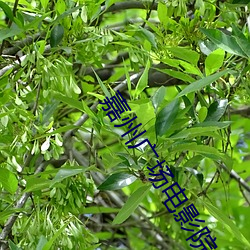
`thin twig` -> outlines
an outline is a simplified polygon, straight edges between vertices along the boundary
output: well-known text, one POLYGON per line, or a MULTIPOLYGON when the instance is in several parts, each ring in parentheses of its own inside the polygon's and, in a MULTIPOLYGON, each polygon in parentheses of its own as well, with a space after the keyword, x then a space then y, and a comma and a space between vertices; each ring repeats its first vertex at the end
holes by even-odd
POLYGON ((242 194, 248 205, 249 207, 250 205, 250 201, 246 195, 241 185, 239 183, 239 188, 242 194))
POLYGON ((212 178, 205 189, 201 192, 198 194, 197 195, 198 197, 202 195, 205 195, 208 199, 207 195, 206 195, 209 188, 213 182, 216 176, 219 172, 217 169, 212 178))
POLYGON ((150 7, 149 11, 147 13, 146 19, 141 26, 143 29, 145 27, 146 23, 146 21, 148 21, 150 17, 152 10, 153 6, 154 8, 155 0, 153 0, 150 7))
MULTIPOLYGON (((12 13, 13 13, 14 18, 15 16, 19 0, 15 0, 15 1, 12 13)), ((2 55, 2 53, 6 43, 6 42, 5 38, 2 42, 2 44, 0 50, 0 55, 2 55)), ((8 28, 10 28, 12 24, 12 20, 9 19, 8 22, 8 28)))
MULTIPOLYGON (((76 128, 70 130, 65 133, 63 137, 64 142, 68 140, 79 128, 81 126, 86 122, 89 117, 88 115, 84 113, 74 125, 76 128)), ((118 91, 116 90, 122 91, 126 89, 127 87, 127 80, 123 80, 119 85, 114 88, 114 91, 118 91)), ((91 110, 95 112, 99 103, 99 101, 96 101, 90 108, 91 110)), ((134 74, 135 75, 130 76, 131 80, 132 81, 138 77, 138 73, 134 74)))

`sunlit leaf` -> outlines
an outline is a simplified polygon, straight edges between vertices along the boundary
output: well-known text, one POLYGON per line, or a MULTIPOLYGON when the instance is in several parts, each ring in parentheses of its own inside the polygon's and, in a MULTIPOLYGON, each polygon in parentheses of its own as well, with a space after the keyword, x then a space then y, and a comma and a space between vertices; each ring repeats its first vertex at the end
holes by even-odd
POLYGON ((192 65, 196 66, 198 62, 200 55, 195 51, 189 49, 178 47, 172 47, 168 49, 171 53, 172 52, 175 57, 179 58, 191 63, 192 65))
POLYGON ((158 108, 164 99, 166 92, 166 88, 163 86, 161 86, 155 93, 152 98, 151 98, 154 109, 157 111, 158 108))
POLYGON ((16 177, 12 172, 7 169, 3 168, 0 168, 0 182, 5 189, 12 194, 14 194, 16 191, 18 187, 18 181, 16 177))
POLYGON ((208 111, 207 118, 206 116, 205 122, 212 121, 219 121, 219 120, 224 114, 226 110, 228 104, 228 100, 227 99, 224 99, 216 101, 209 106, 208 111))
POLYGON ((82 167, 76 167, 70 166, 66 168, 66 167, 60 169, 54 178, 51 183, 51 185, 53 185, 58 182, 60 182, 66 178, 68 178, 68 177, 76 175, 85 171, 86 169, 82 167))
POLYGON ((167 7, 165 3, 161 2, 159 2, 158 5, 157 9, 158 17, 161 23, 166 24, 168 19, 167 13, 168 13, 167 7))
POLYGON ((201 107, 198 113, 198 117, 200 122, 203 122, 205 119, 207 115, 207 108, 203 106, 204 107, 201 107))
POLYGON ((134 175, 122 172, 117 173, 113 174, 106 179, 98 188, 100 190, 115 190, 120 189, 131 184, 132 183, 137 179, 134 175))
POLYGON ((205 61, 205 69, 206 75, 210 75, 220 69, 220 68, 223 64, 225 53, 222 49, 218 49, 209 54, 205 61))
POLYGON ((224 75, 230 72, 229 70, 224 70, 220 72, 219 72, 201 79, 194 82, 189 85, 182 91, 176 96, 179 97, 180 97, 189 93, 194 92, 201 89, 217 80, 224 75))
POLYGON ((200 28, 201 31, 213 42, 220 48, 232 54, 238 55, 242 57, 246 57, 246 55, 239 45, 235 37, 227 35, 221 31, 216 29, 208 29, 200 28))

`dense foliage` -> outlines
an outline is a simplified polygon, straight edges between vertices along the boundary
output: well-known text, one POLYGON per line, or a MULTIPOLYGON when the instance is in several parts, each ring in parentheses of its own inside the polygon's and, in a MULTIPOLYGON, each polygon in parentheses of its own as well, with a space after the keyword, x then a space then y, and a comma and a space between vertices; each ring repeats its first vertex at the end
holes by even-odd
POLYGON ((218 249, 250 249, 250 219, 250 185, 249 155, 250 139, 249 73, 250 41, 250 21, 248 1, 184 0, 154 1, 78 0, 9 0, 0 2, 0 103, 1 107, 0 122, 1 139, 0 144, 0 249, 40 249, 191 249, 190 242, 185 240, 192 234, 181 230, 181 226, 163 204, 166 199, 161 189, 154 189, 149 180, 149 166, 154 167, 157 159, 149 146, 145 144, 133 149, 124 144, 131 136, 122 137, 128 128, 113 126, 121 124, 124 117, 137 115, 136 123, 142 125, 139 131, 147 130, 142 138, 147 138, 156 148, 160 161, 165 160, 174 175, 169 184, 178 182, 189 199, 185 206, 194 203, 206 225, 211 231, 211 236, 217 238, 218 249), (121 119, 111 122, 99 102, 114 95, 119 90, 132 110, 121 114, 121 119))

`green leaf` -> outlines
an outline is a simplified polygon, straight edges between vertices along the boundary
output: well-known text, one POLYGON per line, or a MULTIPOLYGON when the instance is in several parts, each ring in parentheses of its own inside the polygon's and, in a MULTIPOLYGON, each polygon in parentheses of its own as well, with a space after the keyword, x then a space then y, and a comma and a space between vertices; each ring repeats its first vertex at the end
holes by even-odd
POLYGON ((187 73, 197 75, 201 77, 203 77, 203 75, 197 66, 193 66, 193 65, 187 62, 180 60, 179 61, 179 65, 183 67, 184 68, 184 72, 187 73))
POLYGON ((46 244, 48 242, 45 236, 43 235, 41 235, 37 246, 36 249, 37 250, 43 250, 43 248, 46 244))
POLYGON ((50 119, 53 115, 56 109, 58 108, 59 102, 55 100, 52 100, 49 104, 45 104, 44 107, 42 114, 42 124, 46 124, 50 119))
POLYGON ((12 172, 7 169, 3 168, 0 168, 0 182, 4 188, 5 189, 12 194, 14 194, 16 191, 18 187, 18 181, 16 177, 12 172))
POLYGON ((55 21, 52 23, 58 23, 58 22, 66 17, 71 14, 77 11, 81 8, 83 7, 83 5, 79 5, 75 7, 73 7, 73 8, 66 11, 57 17, 55 21))
POLYGON ((201 200, 202 199, 200 199, 207 209, 211 215, 215 217, 220 223, 222 223, 225 228, 235 237, 239 240, 246 246, 249 248, 250 248, 250 244, 249 242, 234 223, 234 222, 227 217, 224 213, 224 211, 222 211, 217 208, 211 204, 201 200))
POLYGON ((13 13, 11 9, 7 4, 2 1, 0 1, 0 8, 2 8, 6 16, 12 21, 14 21, 14 17, 13 13))
POLYGON ((17 209, 9 208, 7 207, 5 211, 0 212, 0 222, 3 223, 4 223, 6 219, 8 219, 9 216, 15 213, 22 212, 25 210, 23 209, 17 209))
POLYGON ((118 0, 106 0, 105 3, 105 5, 106 9, 107 9, 117 1, 118 0))
POLYGON ((209 54, 205 61, 205 72, 207 76, 210 75, 220 69, 220 68, 223 64, 224 61, 225 51, 221 49, 218 49, 209 54))
POLYGON ((171 52, 172 52, 175 57, 179 58, 191 63, 192 65, 196 66, 198 62, 200 55, 200 54, 195 51, 188 49, 179 47, 175 47, 167 49, 171 52))
POLYGON ((128 91, 131 95, 131 82, 130 78, 129 71, 124 60, 123 61, 124 70, 127 82, 128 91))
POLYGON ((64 32, 64 27, 60 24, 59 24, 55 26, 54 27, 51 32, 50 41, 50 43, 51 47, 55 47, 60 43, 63 38, 64 32))
POLYGON ((49 188, 51 184, 51 180, 46 179, 41 177, 33 176, 26 178, 26 187, 24 191, 25 192, 38 191, 43 190, 49 188))
POLYGON ((242 57, 246 57, 246 55, 241 48, 237 42, 236 38, 232 36, 229 36, 225 34, 221 31, 216 29, 208 29, 200 28, 201 32, 202 32, 214 43, 220 48, 232 54, 238 55, 242 57))
POLYGON ((207 108, 203 106, 204 107, 201 107, 198 113, 198 117, 200 122, 203 122, 205 119, 207 115, 208 110, 207 109, 207 108))
POLYGON ((207 118, 206 116, 205 122, 210 121, 219 121, 221 117, 222 117, 226 110, 228 104, 228 100, 226 99, 221 99, 223 100, 216 101, 209 106, 208 111, 207 118))
POLYGON ((10 249, 11 250, 23 250, 20 248, 16 245, 10 240, 8 241, 10 249))
POLYGON ((97 75, 95 71, 94 70, 95 77, 96 75, 97 80, 101 87, 106 97, 111 98, 111 94, 110 93, 106 87, 103 83, 99 76, 97 75))
POLYGON ((166 24, 167 24, 168 18, 167 14, 168 12, 166 4, 162 2, 159 2, 158 4, 157 11, 158 17, 161 23, 166 24))
POLYGON ((219 129, 225 128, 229 126, 229 125, 233 123, 230 121, 216 122, 218 121, 203 121, 205 122, 198 123, 192 126, 195 127, 217 127, 219 129))
POLYGON ((111 213, 115 213, 120 211, 121 210, 117 208, 107 207, 96 206, 93 206, 89 207, 82 207, 81 212, 80 210, 81 214, 96 214, 111 213))
POLYGON ((2 41, 7 38, 18 35, 24 31, 24 30, 19 28, 19 27, 15 25, 10 28, 0 30, 0 41, 2 41))
POLYGON ((189 85, 182 91, 177 95, 177 98, 192 92, 194 92, 201 89, 206 86, 212 83, 217 80, 224 75, 230 72, 230 70, 222 70, 224 71, 219 72, 201 79, 194 82, 189 85))
POLYGON ((185 73, 171 69, 160 69, 156 68, 156 70, 157 70, 168 75, 181 80, 184 81, 191 83, 192 82, 195 80, 194 78, 185 73))
MULTIPOLYGON (((125 237, 121 234, 110 232, 99 232, 95 233, 95 236, 98 237, 99 241, 109 240, 113 238, 118 239, 124 238, 125 237)), ((109 250, 116 250, 113 248, 111 249, 109 250)), ((91 250, 93 249, 89 249, 87 250, 91 250)))
POLYGON ((56 183, 60 182, 66 178, 68 178, 68 177, 76 175, 80 173, 85 172, 86 169, 82 167, 76 166, 77 167, 69 166, 65 166, 65 167, 60 169, 54 178, 51 183, 51 186, 55 184, 56 183))
POLYGON ((220 128, 216 127, 196 127, 194 128, 189 128, 182 131, 170 137, 172 139, 189 139, 197 136, 206 135, 206 133, 210 131, 214 131, 220 128))
POLYGON ((178 99, 174 99, 171 103, 169 103, 166 107, 162 109, 156 117, 155 127, 156 133, 157 136, 161 136, 167 132, 167 131, 171 126, 173 124, 178 113, 179 108, 179 104, 178 99))
POLYGON ((35 137, 33 137, 32 141, 46 137, 50 136, 51 135, 59 134, 65 132, 67 132, 69 130, 79 128, 79 126, 71 125, 66 125, 68 126, 64 126, 57 129, 53 130, 53 132, 45 133, 41 135, 39 135, 35 137))
POLYGON ((88 107, 87 103, 83 100, 82 101, 82 105, 84 110, 89 117, 94 120, 97 118, 95 113, 88 107))
POLYGON ((46 9, 49 2, 49 0, 42 0, 40 1, 43 8, 46 9))
POLYGON ((204 181, 204 177, 202 173, 193 168, 185 167, 185 169, 193 175, 195 176, 195 177, 198 181, 201 187, 202 187, 204 181))
POLYGON ((67 104, 72 107, 77 109, 83 112, 85 112, 85 111, 81 102, 72 98, 71 98, 67 96, 65 96, 57 92, 54 92, 53 95, 54 98, 62 102, 67 104))
POLYGON ((65 228, 68 226, 69 222, 65 223, 67 222, 63 222, 66 224, 60 228, 60 229, 55 232, 53 236, 45 245, 42 250, 47 250, 51 249, 51 248, 53 244, 53 243, 65 229, 65 228))
MULTIPOLYGON (((185 106, 188 110, 189 111, 187 111, 190 117, 195 120, 196 118, 194 111, 194 108, 191 102, 186 96, 182 96, 182 98, 184 102, 185 106)), ((181 90, 179 86, 176 86, 177 89, 180 94, 181 90)))
POLYGON ((147 194, 149 191, 151 187, 151 185, 143 185, 143 186, 139 188, 129 197, 127 201, 121 209, 117 215, 114 219, 112 223, 113 224, 120 224, 126 220, 135 210, 143 199, 147 194))
POLYGON ((140 33, 140 36, 141 34, 143 40, 145 40, 149 41, 153 48, 156 48, 157 46, 155 39, 155 37, 153 33, 148 30, 143 28, 139 26, 140 30, 136 32, 136 34, 140 33))
POLYGON ((185 162, 184 167, 188 167, 191 168, 196 167, 200 165, 200 162, 205 158, 201 155, 195 155, 195 156, 191 158, 185 162))
POLYGON ((232 161, 230 157, 223 153, 220 153, 216 148, 204 145, 197 145, 197 144, 193 142, 191 143, 183 144, 183 146, 178 144, 174 146, 171 150, 171 152, 177 152, 185 150, 196 152, 215 161, 223 161, 227 167, 231 169, 232 167, 232 161))
MULTIPOLYGON (((25 26, 24 29, 26 31, 32 29, 36 28, 34 29, 36 29, 38 25, 42 24, 41 23, 45 18, 50 16, 52 12, 50 10, 48 13, 47 11, 44 15, 40 16, 35 16, 35 19, 32 15, 32 17, 28 15, 28 16, 32 18, 31 19, 32 21, 25 26)), ((27 13, 25 14, 26 16, 27 18, 27 13)))
POLYGON ((23 15, 19 12, 16 13, 16 14, 18 18, 14 17, 14 21, 17 25, 17 26, 21 28, 21 29, 24 28, 24 20, 23 15))
POLYGON ((190 145, 191 147, 196 146, 197 146, 197 143, 195 142, 179 141, 176 142, 172 144, 174 145, 171 145, 170 152, 178 152, 185 151, 190 149, 190 145))
POLYGON ((203 41, 200 40, 199 43, 198 41, 200 49, 203 54, 208 55, 213 51, 217 49, 218 47, 218 46, 208 39, 207 39, 203 41))
POLYGON ((156 112, 158 108, 164 99, 166 92, 166 87, 162 86, 159 88, 158 88, 154 95, 153 95, 151 99, 153 106, 156 112))
POLYGON ((100 190, 117 190, 129 185, 134 182, 137 178, 133 175, 127 173, 121 172, 119 173, 117 173, 113 174, 106 179, 98 188, 100 190))
POLYGON ((148 81, 148 73, 150 66, 150 61, 148 60, 145 68, 144 71, 141 76, 137 84, 134 95, 135 97, 136 99, 142 91, 147 87, 148 81))
POLYGON ((235 37, 241 38, 242 40, 246 40, 246 42, 248 42, 247 38, 245 36, 242 32, 236 25, 237 24, 232 23, 232 35, 235 37))
POLYGON ((245 54, 249 57, 250 57, 250 43, 244 36, 244 39, 243 39, 240 37, 235 37, 236 40, 238 44, 245 54))

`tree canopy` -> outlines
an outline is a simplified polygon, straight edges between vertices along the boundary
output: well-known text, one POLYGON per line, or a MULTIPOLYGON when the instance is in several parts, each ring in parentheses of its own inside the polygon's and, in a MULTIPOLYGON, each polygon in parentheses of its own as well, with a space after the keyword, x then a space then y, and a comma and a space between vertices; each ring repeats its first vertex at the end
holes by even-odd
POLYGON ((159 249, 170 250, 190 249, 202 243, 198 240, 202 239, 207 249, 244 250, 250 249, 250 209, 250 172, 248 168, 250 159, 250 97, 249 71, 250 43, 250 24, 249 1, 243 0, 216 1, 192 0, 133 1, 105 0, 9 0, 0 2, 0 103, 1 107, 0 122, 0 249, 22 250, 75 249, 95 250, 118 249, 159 249), (203 228, 209 229, 210 237, 194 238, 190 237, 203 228), (178 187, 182 192, 182 199, 171 200, 178 187), (115 104, 116 99, 123 105, 119 108, 115 104))

